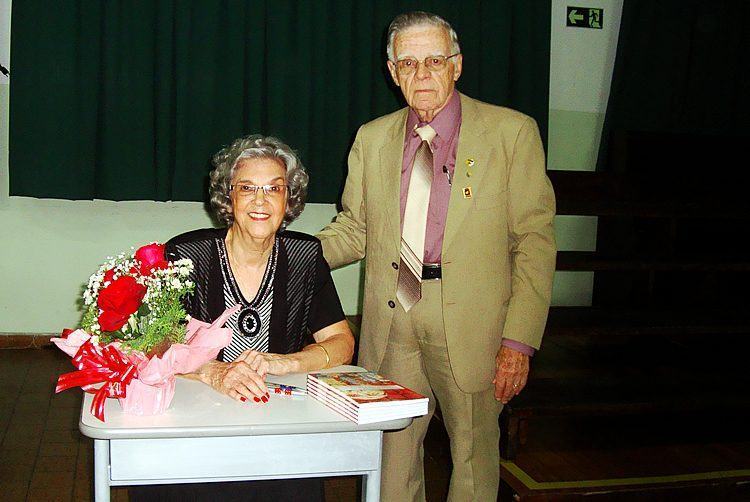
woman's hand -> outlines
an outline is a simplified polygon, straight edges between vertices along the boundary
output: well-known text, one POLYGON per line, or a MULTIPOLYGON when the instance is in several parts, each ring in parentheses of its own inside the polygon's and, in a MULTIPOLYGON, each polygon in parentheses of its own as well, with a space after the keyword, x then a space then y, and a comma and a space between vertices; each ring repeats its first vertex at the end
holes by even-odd
POLYGON ((252 350, 248 350, 239 355, 236 361, 245 361, 252 370, 256 372, 263 379, 267 374, 280 375, 302 371, 300 367, 299 358, 294 354, 287 355, 272 353, 265 353, 252 350))
POLYGON ((240 401, 252 400, 256 402, 267 402, 269 395, 262 376, 245 361, 239 359, 232 362, 211 361, 202 367, 198 373, 200 380, 209 385, 216 390, 240 401))
POLYGON ((349 363, 353 354, 354 340, 347 322, 343 320, 320 330, 312 335, 317 342, 304 347, 302 351, 290 354, 265 353, 252 350, 246 350, 231 364, 242 363, 262 381, 269 374, 276 375, 317 370, 349 363))

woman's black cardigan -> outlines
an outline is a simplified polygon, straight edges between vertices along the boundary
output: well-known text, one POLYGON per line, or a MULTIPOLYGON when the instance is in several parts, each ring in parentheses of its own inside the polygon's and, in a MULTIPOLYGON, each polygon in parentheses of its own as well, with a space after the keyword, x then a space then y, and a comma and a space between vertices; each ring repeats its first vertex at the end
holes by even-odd
MULTIPOLYGON (((310 334, 345 318, 330 274, 330 270, 323 256, 321 244, 317 238, 306 234, 287 230, 279 233, 279 251, 276 271, 273 284, 274 292, 269 335, 269 353, 292 353, 301 350, 303 346, 310 342, 310 334)), ((227 232, 225 228, 196 230, 179 235, 167 242, 165 252, 168 261, 186 258, 193 260, 194 268, 191 278, 195 284, 195 292, 187 297, 185 304, 188 314, 203 321, 212 322, 225 310, 222 274, 216 239, 225 237, 227 232)))

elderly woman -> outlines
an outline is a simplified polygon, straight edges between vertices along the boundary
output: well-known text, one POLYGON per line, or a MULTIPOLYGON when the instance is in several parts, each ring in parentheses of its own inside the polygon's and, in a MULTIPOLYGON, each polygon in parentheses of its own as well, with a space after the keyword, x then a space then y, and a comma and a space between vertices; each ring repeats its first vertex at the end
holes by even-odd
POLYGON ((211 322, 229 307, 240 303, 242 309, 228 320, 227 325, 233 332, 232 342, 220 354, 219 360, 208 363, 192 376, 237 400, 266 401, 269 395, 262 379, 267 373, 280 374, 314 370, 343 364, 351 361, 354 343, 318 240, 314 237, 284 229, 303 211, 308 177, 297 155, 279 139, 254 135, 238 139, 214 156, 215 169, 210 176, 210 201, 217 217, 227 228, 198 230, 177 236, 168 242, 166 248, 169 258, 190 258, 194 261, 196 290, 187 307, 190 315, 211 322), (316 343, 307 344, 310 334, 316 343))
MULTIPOLYGON (((227 308, 239 304, 242 308, 225 323, 233 332, 232 340, 215 361, 209 362, 188 377, 199 380, 236 400, 261 405, 268 401, 269 394, 264 383, 265 375, 316 370, 351 362, 354 340, 345 318, 319 241, 315 237, 284 229, 303 211, 308 177, 299 159, 289 147, 276 138, 254 135, 238 139, 214 156, 215 168, 210 176, 210 201, 217 217, 227 228, 195 230, 172 238, 165 247, 169 259, 191 258, 195 266, 193 281, 197 286, 186 307, 189 314, 202 320, 213 321, 227 308)), ((322 482, 314 479, 280 483, 275 482, 236 483, 135 490, 135 498, 184 500, 185 495, 190 499, 233 500, 314 500, 322 495, 322 482)))

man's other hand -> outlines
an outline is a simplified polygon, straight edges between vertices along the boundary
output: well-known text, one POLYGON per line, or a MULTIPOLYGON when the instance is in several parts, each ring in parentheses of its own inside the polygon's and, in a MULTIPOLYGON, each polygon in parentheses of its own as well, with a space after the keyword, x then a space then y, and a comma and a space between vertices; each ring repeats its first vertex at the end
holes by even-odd
POLYGON ((508 347, 502 346, 496 355, 495 366, 496 368, 493 382, 495 386, 495 399, 506 405, 513 397, 519 394, 526 384, 529 372, 529 356, 508 347))

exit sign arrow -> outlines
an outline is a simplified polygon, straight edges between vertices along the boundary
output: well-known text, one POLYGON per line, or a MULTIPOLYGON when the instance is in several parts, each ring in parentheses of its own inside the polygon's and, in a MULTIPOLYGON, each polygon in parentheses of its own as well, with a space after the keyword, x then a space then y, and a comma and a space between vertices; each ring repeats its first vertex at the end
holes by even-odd
POLYGON ((568 15, 569 25, 577 25, 578 23, 579 22, 584 20, 584 16, 583 14, 579 14, 577 9, 573 8, 575 9, 570 10, 569 14, 568 15))

